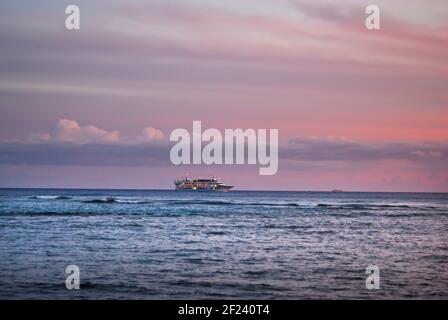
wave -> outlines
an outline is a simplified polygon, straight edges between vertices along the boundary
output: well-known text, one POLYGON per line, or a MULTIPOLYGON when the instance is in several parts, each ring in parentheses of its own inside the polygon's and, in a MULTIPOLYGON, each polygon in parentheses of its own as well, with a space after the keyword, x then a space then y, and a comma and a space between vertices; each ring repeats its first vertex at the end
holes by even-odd
POLYGON ((142 200, 119 199, 112 197, 106 197, 106 198, 87 200, 83 201, 83 203, 98 204, 147 204, 151 203, 150 201, 142 200))
MULTIPOLYGON (((68 211, 38 210, 20 210, 12 211, 0 210, 0 217, 17 216, 25 216, 36 217, 41 216, 46 217, 55 216, 53 217, 76 216, 80 217, 97 216, 140 216, 165 217, 200 216, 208 217, 213 216, 227 216, 230 214, 223 212, 212 212, 200 210, 178 210, 172 211, 168 210, 151 210, 139 212, 131 212, 123 210, 105 210, 105 207, 100 210, 96 210, 68 211)), ((342 218, 347 217, 351 218, 360 217, 371 216, 393 218, 416 217, 447 217, 448 211, 398 211, 394 212, 388 211, 379 211, 332 210, 325 212, 316 210, 314 213, 317 217, 320 214, 327 216, 341 217, 342 218)), ((271 229, 309 229, 310 225, 288 225, 266 224, 262 228, 271 229)), ((229 215, 248 215, 253 216, 253 213, 237 210, 229 215)), ((263 215, 269 217, 276 217, 275 214, 271 215, 263 215)), ((303 214, 302 212, 297 214, 303 214)), ((238 228, 238 226, 233 227, 238 228)))
POLYGON ((95 204, 102 204, 111 203, 115 203, 115 199, 113 198, 104 198, 102 199, 97 199, 81 201, 84 203, 95 204))
POLYGON ((29 216, 33 217, 46 216, 44 217, 51 216, 56 216, 60 217, 67 216, 91 216, 106 215, 110 213, 102 212, 67 212, 45 211, 16 211, 14 212, 4 212, 0 213, 0 216, 29 216))
POLYGON ((323 210, 371 211, 388 211, 403 212, 408 210, 429 211, 437 211, 441 210, 446 211, 447 208, 434 205, 419 203, 348 203, 327 203, 323 202, 319 203, 291 199, 290 201, 279 201, 267 199, 264 201, 257 201, 257 199, 247 199, 246 201, 241 199, 164 199, 162 198, 154 199, 142 197, 125 197, 107 196, 99 197, 98 195, 89 199, 83 196, 78 197, 61 195, 36 195, 29 197, 30 199, 51 201, 62 200, 70 200, 88 204, 93 204, 142 205, 152 205, 156 206, 160 204, 166 207, 173 207, 173 208, 185 206, 197 207, 198 210, 205 206, 223 206, 221 207, 231 206, 235 208, 257 207, 261 210, 265 208, 285 208, 298 209, 307 211, 312 209, 323 210))
POLYGON ((423 208, 427 208, 425 207, 417 206, 401 205, 397 205, 377 204, 379 205, 371 204, 340 204, 342 205, 334 204, 328 204, 318 203, 317 207, 333 209, 350 209, 369 210, 385 208, 390 208, 394 209, 395 208, 399 209, 416 208, 416 209, 423 208))
POLYGON ((260 202, 262 203, 251 203, 248 205, 265 206, 271 206, 278 207, 276 206, 283 207, 299 207, 302 205, 295 203, 264 203, 260 202))
POLYGON ((32 217, 78 217, 111 216, 140 216, 163 217, 167 217, 174 218, 184 216, 186 215, 191 216, 211 216, 207 213, 202 213, 166 212, 150 212, 150 211, 135 213, 123 211, 110 211, 106 210, 96 211, 40 211, 27 210, 29 211, 4 211, 0 212, 0 217, 13 217, 17 216, 32 217))
POLYGON ((300 205, 296 203, 285 203, 263 202, 234 202, 230 201, 210 200, 171 200, 167 202, 168 204, 183 205, 201 205, 224 206, 262 206, 289 207, 287 206, 294 207, 299 207, 300 205))
POLYGON ((34 196, 30 197, 30 199, 39 200, 68 200, 73 198, 69 196, 56 196, 42 195, 40 196, 34 196))
POLYGON ((232 205, 235 203, 227 201, 211 200, 168 200, 167 202, 168 204, 183 205, 232 205))
POLYGON ((151 202, 152 201, 140 200, 125 200, 115 199, 115 203, 124 204, 150 204, 151 202))
MULTIPOLYGON (((192 205, 217 206, 253 206, 276 207, 299 207, 302 205, 292 202, 287 203, 269 202, 245 202, 218 200, 155 200, 151 201, 143 199, 122 199, 110 196, 109 197, 105 197, 85 200, 81 200, 82 203, 91 204, 140 204, 161 203, 165 203, 168 205, 180 205, 178 206, 187 205, 185 206, 192 205)), ((74 199, 73 197, 67 196, 49 196, 36 196, 30 197, 30 199, 39 200, 65 200, 74 199)))

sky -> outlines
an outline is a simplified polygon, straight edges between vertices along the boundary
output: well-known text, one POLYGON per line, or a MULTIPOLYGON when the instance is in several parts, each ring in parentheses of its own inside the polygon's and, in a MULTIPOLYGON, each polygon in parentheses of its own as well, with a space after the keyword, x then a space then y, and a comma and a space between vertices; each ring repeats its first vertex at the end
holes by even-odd
POLYGON ((240 189, 269 190, 316 190, 448 192, 448 8, 446 0, 369 0, 318 1, 314 0, 120 0, 22 1, 1 1, 0 17, 0 187, 97 188, 153 188, 172 189, 174 178, 188 174, 195 176, 217 176, 240 189), (279 130, 279 170, 275 176, 259 176, 257 165, 227 166, 173 166, 170 161, 170 132, 177 128, 191 129, 193 120, 201 120, 204 128, 271 128, 279 130), (381 30, 365 29, 365 6, 376 3, 381 10, 381 30), (81 15, 81 29, 69 31, 65 27, 65 7, 71 4, 79 5, 81 15))

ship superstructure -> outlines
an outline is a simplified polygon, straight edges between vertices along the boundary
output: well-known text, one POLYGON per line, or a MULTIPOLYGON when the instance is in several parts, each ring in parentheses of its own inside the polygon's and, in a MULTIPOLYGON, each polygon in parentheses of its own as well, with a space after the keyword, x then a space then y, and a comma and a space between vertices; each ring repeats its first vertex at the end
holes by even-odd
POLYGON ((197 178, 192 179, 188 177, 177 179, 174 182, 175 186, 175 190, 208 191, 228 191, 234 187, 226 185, 215 178, 202 179, 195 179, 197 178))

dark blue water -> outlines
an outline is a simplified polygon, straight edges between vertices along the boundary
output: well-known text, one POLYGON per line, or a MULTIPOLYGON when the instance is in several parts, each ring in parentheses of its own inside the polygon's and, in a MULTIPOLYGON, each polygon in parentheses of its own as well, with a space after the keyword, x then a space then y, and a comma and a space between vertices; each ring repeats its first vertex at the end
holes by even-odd
POLYGON ((154 299, 240 298, 268 299, 365 298, 384 299, 411 298, 448 299, 448 194, 269 192, 196 193, 192 192, 158 191, 28 190, 0 190, 0 299, 41 298, 69 299, 76 298, 101 299, 154 299), (74 264, 80 268, 81 290, 68 291, 65 286, 65 267, 74 264), (367 290, 365 284, 367 266, 372 264, 380 267, 380 290, 367 290))

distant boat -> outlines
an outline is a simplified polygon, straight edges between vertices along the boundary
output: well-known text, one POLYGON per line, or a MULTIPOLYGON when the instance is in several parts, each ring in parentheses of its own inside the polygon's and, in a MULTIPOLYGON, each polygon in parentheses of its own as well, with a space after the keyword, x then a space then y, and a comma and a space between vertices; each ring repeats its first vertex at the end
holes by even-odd
POLYGON ((343 190, 339 189, 333 189, 332 191, 333 193, 337 193, 344 192, 343 190))
POLYGON ((191 179, 187 177, 182 178, 174 180, 175 190, 192 191, 228 191, 235 187, 229 186, 221 182, 217 179, 213 178, 205 179, 191 179))

